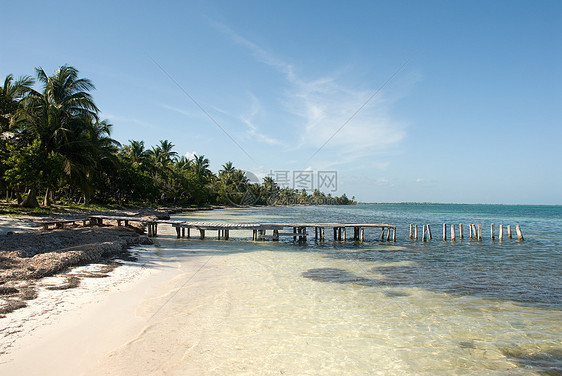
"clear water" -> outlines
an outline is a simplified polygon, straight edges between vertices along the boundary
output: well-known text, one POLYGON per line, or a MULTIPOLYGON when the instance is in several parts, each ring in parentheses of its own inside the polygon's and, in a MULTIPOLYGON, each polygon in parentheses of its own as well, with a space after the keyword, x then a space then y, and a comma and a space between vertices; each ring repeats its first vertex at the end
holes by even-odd
POLYGON ((224 365, 213 361, 217 370, 235 369, 235 361, 251 364, 254 357, 257 364, 254 374, 276 374, 265 370, 283 370, 290 374, 494 374, 502 375, 562 374, 562 206, 457 205, 423 204, 366 204, 356 206, 255 208, 192 213, 177 216, 176 219, 234 222, 294 222, 387 223, 397 225, 397 243, 380 242, 380 230, 366 230, 367 241, 362 243, 324 242, 251 242, 249 232, 233 232, 230 241, 173 240, 173 236, 161 238, 161 248, 172 247, 176 253, 163 253, 164 257, 180 257, 176 250, 185 250, 185 254, 202 254, 224 259, 236 266, 229 276, 233 287, 252 285, 245 302, 230 308, 232 315, 228 331, 215 334, 223 340, 213 344, 213 350, 227 354, 232 345, 227 338, 236 338, 237 349, 248 349, 246 353, 236 352, 236 361, 224 354, 224 365), (521 225, 525 240, 490 241, 490 223, 516 226, 521 225), (409 223, 432 225, 433 240, 425 242, 409 240, 409 223), (464 239, 453 242, 441 240, 442 223, 465 224, 464 239), (273 319, 285 329, 276 331, 271 325, 246 333, 248 316, 261 323, 273 319), (483 224, 483 240, 479 242, 468 238, 468 223, 483 224), (283 352, 270 353, 274 341, 283 343, 283 352), (301 366, 289 367, 298 358, 301 366))

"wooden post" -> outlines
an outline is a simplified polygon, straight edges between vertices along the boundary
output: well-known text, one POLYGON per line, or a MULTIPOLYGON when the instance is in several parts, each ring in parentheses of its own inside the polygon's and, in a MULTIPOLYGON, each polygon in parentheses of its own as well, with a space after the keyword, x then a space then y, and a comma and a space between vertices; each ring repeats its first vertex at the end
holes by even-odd
POLYGON ((315 227, 315 240, 318 240, 318 227, 315 227))
POLYGON ((492 222, 491 227, 491 239, 492 241, 495 240, 495 236, 494 225, 492 222))
POLYGON ((387 235, 386 240, 387 242, 390 241, 390 227, 387 227, 387 235))
POLYGON ((523 235, 521 229, 519 225, 516 225, 516 229, 517 235, 519 241, 523 241, 524 240, 523 235))
POLYGON ((200 229, 200 238, 202 241, 205 237, 205 231, 204 229, 200 229))
POLYGON ((480 224, 478 224, 478 240, 481 241, 482 239, 482 225, 480 224))
POLYGON ((512 239, 511 225, 508 225, 507 227, 508 239, 512 239))
POLYGON ((418 240, 418 226, 416 223, 415 228, 415 240, 418 240))
POLYGON ((502 242, 503 240, 503 224, 500 224, 499 227, 499 241, 502 242))
POLYGON ((455 225, 453 224, 451 224, 451 241, 454 242, 456 241, 455 229, 455 225))
POLYGON ((182 233, 181 231, 181 237, 184 238, 185 238, 185 228, 182 227, 181 229, 182 233))
POLYGON ((181 235, 181 231, 179 227, 176 227, 177 238, 179 239, 181 235))
POLYGON ((324 237, 325 231, 324 227, 321 227, 320 230, 320 238, 321 242, 324 242, 324 237))
POLYGON ((346 231, 346 227, 344 227, 342 228, 343 234, 343 240, 346 241, 346 236, 347 238, 346 231))
POLYGON ((364 240, 364 230, 363 226, 360 230, 360 241, 363 242, 364 240))
POLYGON ((413 239, 413 224, 411 223, 410 225, 409 238, 412 239, 413 239))
POLYGON ((396 228, 394 228, 393 231, 393 241, 395 244, 396 240, 396 228))
POLYGON ((447 239, 446 224, 443 224, 443 241, 446 241, 447 239))
POLYGON ((275 229, 273 231, 273 241, 279 241, 279 230, 275 229))
POLYGON ((190 236, 190 228, 188 228, 187 231, 187 237, 189 240, 190 236))
POLYGON ((463 224, 461 224, 463 223, 459 224, 459 238, 462 240, 464 238, 463 231, 463 224))
POLYGON ((384 227, 380 230, 382 230, 381 235, 381 241, 385 240, 384 239, 384 227))
POLYGON ((293 235, 294 233, 293 238, 294 242, 296 239, 297 228, 295 227, 293 227, 293 235))
POLYGON ((227 230, 224 230, 225 238, 225 240, 229 240, 229 229, 225 229, 227 230))
POLYGON ((472 240, 473 236, 473 225, 471 224, 469 224, 469 231, 470 237, 472 240))
POLYGON ((430 231, 430 226, 431 225, 427 224, 427 230, 428 236, 428 240, 431 240, 432 238, 431 229, 430 231))
POLYGON ((422 241, 425 242, 426 240, 426 225, 423 226, 423 230, 422 241))

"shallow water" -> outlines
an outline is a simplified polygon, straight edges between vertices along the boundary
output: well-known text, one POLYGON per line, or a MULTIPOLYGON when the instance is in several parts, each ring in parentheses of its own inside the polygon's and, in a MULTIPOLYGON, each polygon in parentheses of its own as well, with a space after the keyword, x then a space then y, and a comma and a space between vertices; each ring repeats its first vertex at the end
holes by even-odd
POLYGON ((235 241, 159 239, 162 248, 187 249, 194 254, 205 254, 230 264, 229 283, 232 294, 227 325, 216 333, 211 348, 221 357, 211 358, 217 374, 236 369, 252 374, 476 374, 518 375, 562 373, 562 306, 561 259, 562 207, 538 207, 471 205, 403 205, 362 205, 351 207, 309 207, 241 209, 194 213, 177 217, 187 220, 245 222, 353 222, 390 223, 398 226, 398 240, 395 244, 378 241, 379 231, 367 232, 367 243, 343 243, 249 242, 249 233, 237 232, 230 235, 235 241), (442 222, 483 224, 484 238, 481 242, 470 240, 465 226, 465 239, 454 242, 440 240, 442 222), (526 240, 490 241, 489 223, 521 225, 526 240), (426 243, 408 240, 409 223, 432 224, 434 239, 426 243))

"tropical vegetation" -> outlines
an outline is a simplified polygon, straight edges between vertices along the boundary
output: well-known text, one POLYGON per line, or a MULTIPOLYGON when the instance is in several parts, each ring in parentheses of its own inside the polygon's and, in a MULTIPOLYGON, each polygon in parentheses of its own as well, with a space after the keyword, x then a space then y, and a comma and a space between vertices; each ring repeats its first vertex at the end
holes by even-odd
POLYGON ((49 76, 42 68, 36 68, 36 77, 7 75, 0 90, 0 189, 5 192, 7 201, 17 200, 18 204, 27 207, 39 207, 39 198, 43 206, 49 206, 54 202, 66 204, 88 203, 125 206, 136 205, 168 206, 240 205, 335 204, 351 204, 356 202, 345 195, 336 198, 316 190, 310 194, 305 191, 281 187, 270 177, 264 178, 262 183, 251 182, 246 173, 234 167, 232 162, 226 162, 217 175, 209 169, 210 161, 203 155, 196 155, 189 159, 178 155, 170 141, 162 140, 157 146, 147 147, 142 140, 130 140, 126 146, 111 138, 112 124, 99 118, 100 112, 91 95, 94 85, 89 79, 79 77, 77 69, 64 65, 49 76), (39 83, 39 91, 33 87, 39 83))

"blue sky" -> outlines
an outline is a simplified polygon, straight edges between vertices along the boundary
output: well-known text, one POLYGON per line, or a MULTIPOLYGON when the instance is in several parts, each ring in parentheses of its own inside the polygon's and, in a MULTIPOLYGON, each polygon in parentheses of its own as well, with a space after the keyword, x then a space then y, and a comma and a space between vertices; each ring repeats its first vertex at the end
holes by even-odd
POLYGON ((125 4, 117 1, 78 2, 0 1, 4 36, 0 41, 0 76, 32 74, 38 65, 50 73, 63 64, 73 65, 96 85, 94 97, 104 117, 114 123, 114 137, 123 144, 134 138, 152 146, 164 139, 170 140, 179 154, 205 154, 215 172, 227 161, 260 177, 282 171, 338 171, 338 194, 345 192, 363 202, 434 202, 562 204, 562 1, 277 1, 243 1, 139 2, 125 4))

